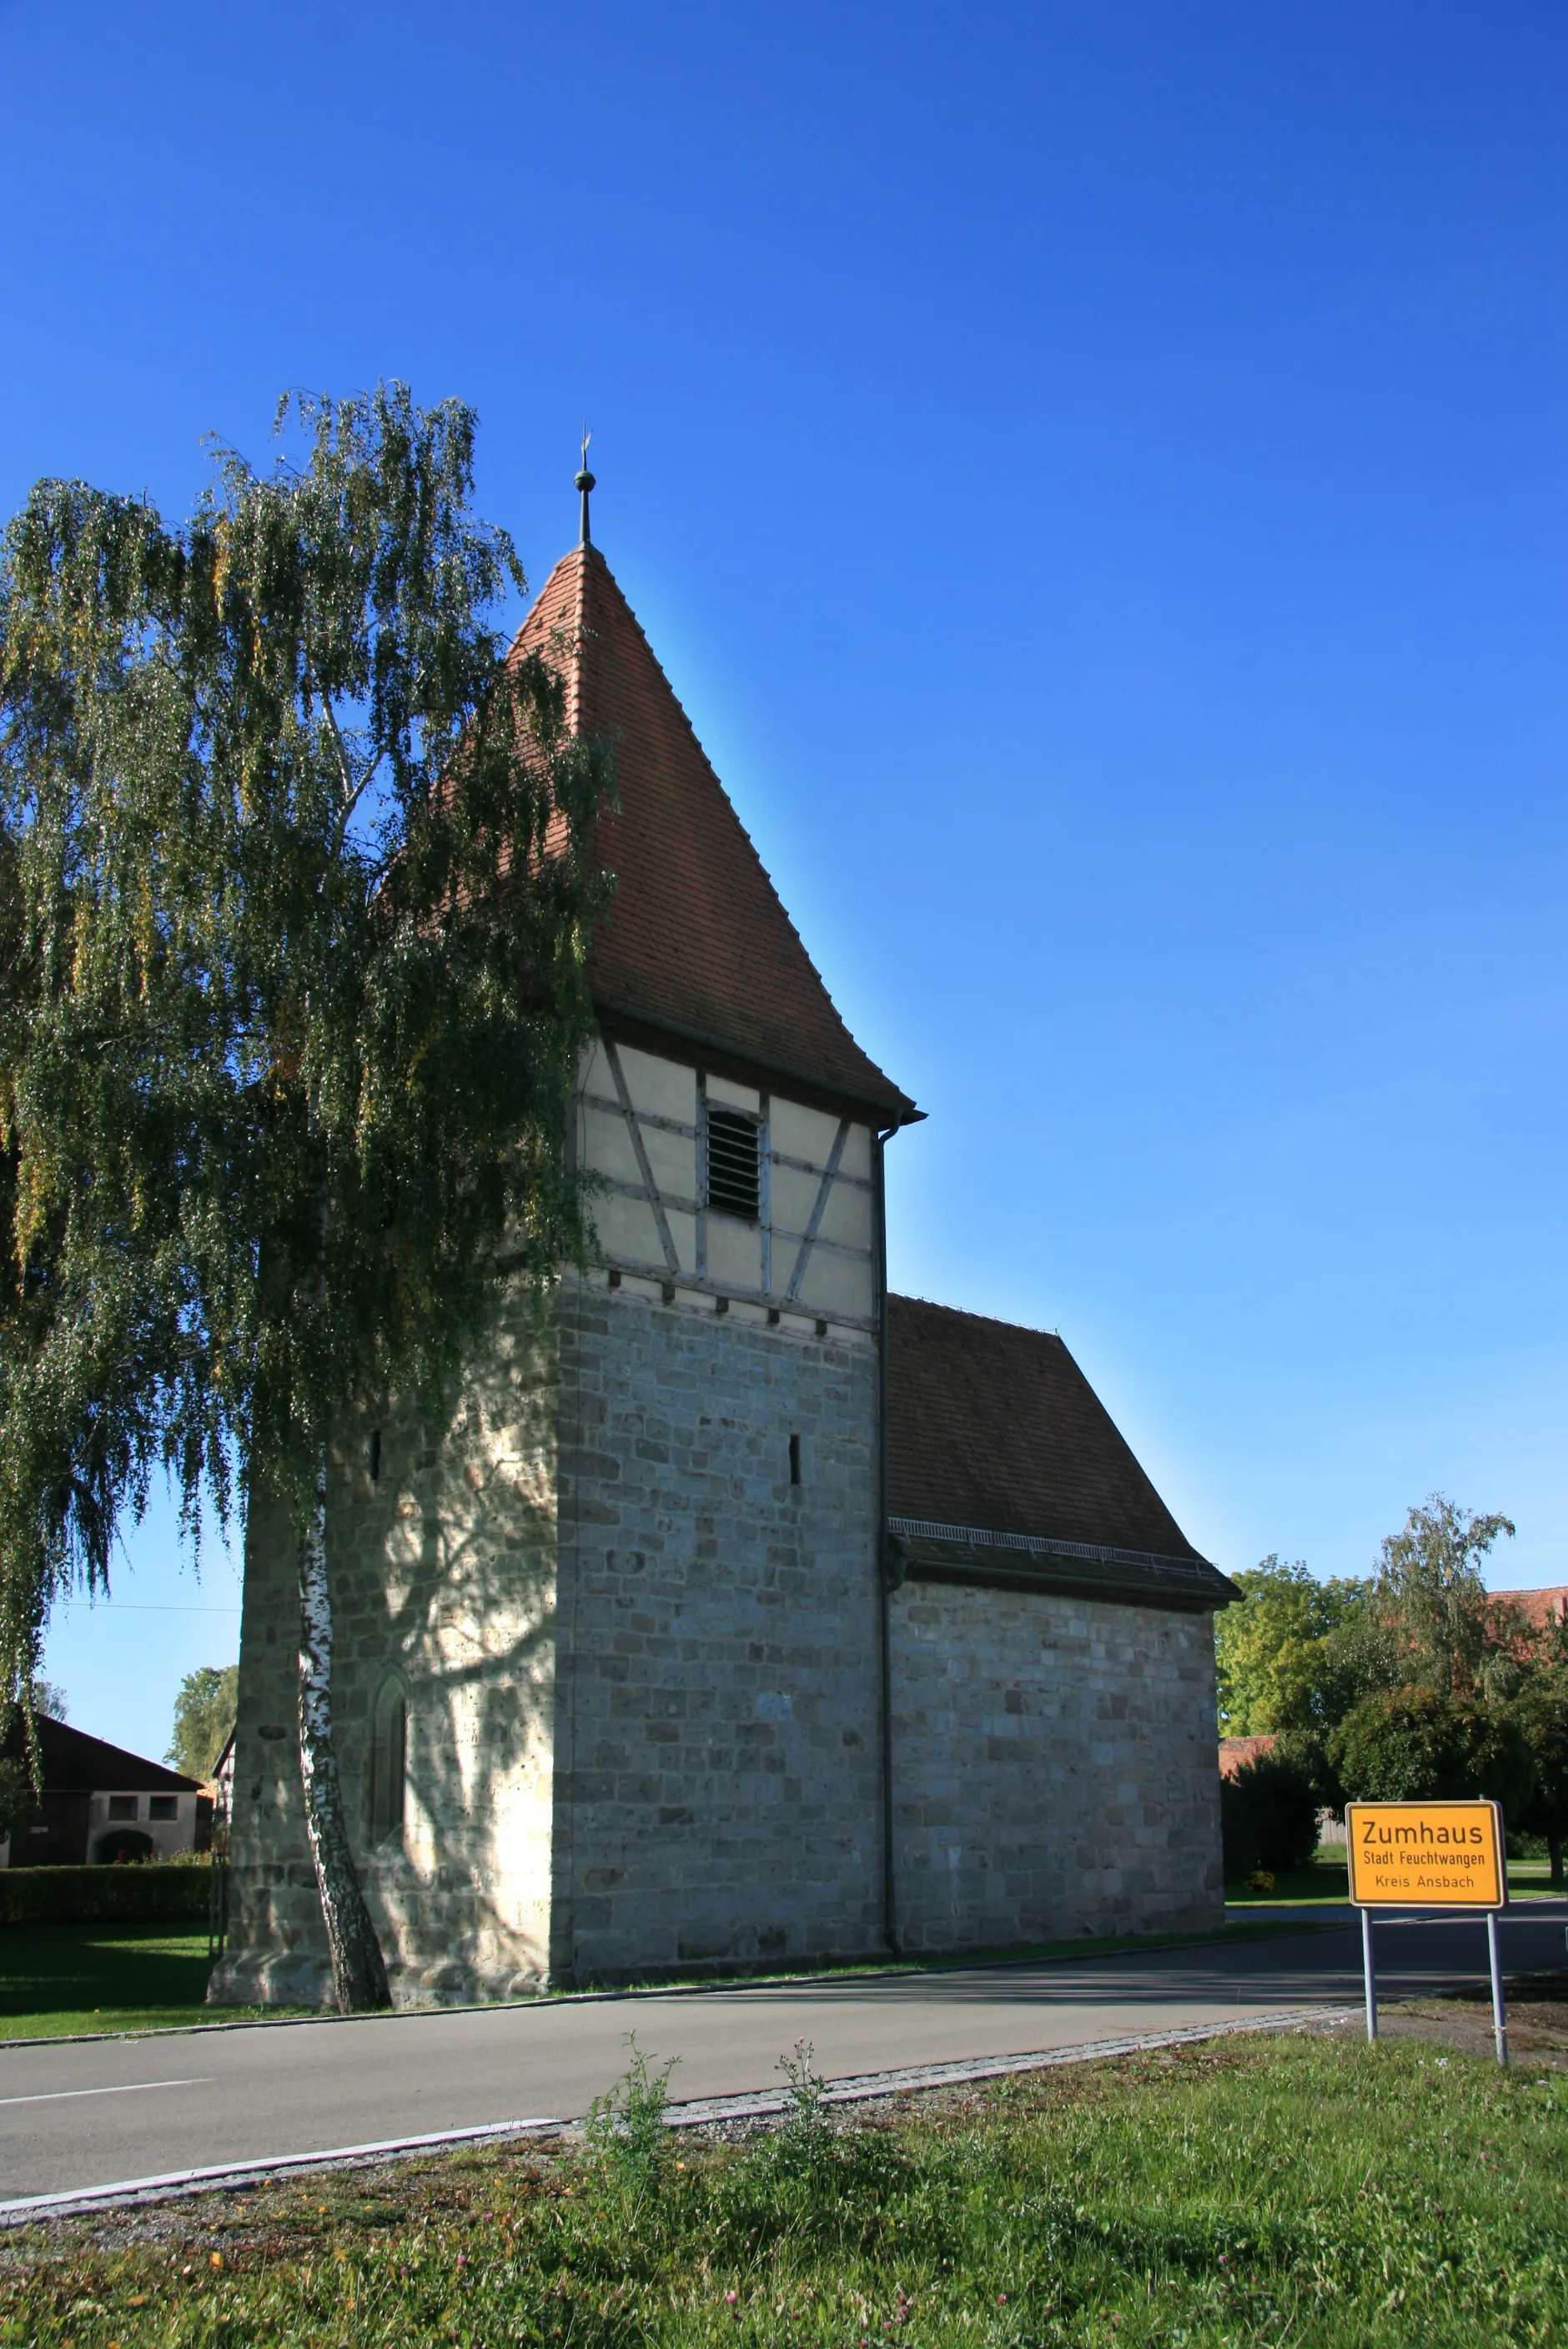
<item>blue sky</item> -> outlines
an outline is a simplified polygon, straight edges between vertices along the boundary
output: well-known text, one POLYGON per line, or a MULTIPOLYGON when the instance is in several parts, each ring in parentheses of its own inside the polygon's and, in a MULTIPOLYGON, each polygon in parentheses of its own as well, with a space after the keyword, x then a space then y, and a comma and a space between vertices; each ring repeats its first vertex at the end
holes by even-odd
MULTIPOLYGON (((1276 1548, 1323 1573, 1364 1571, 1408 1505, 1434 1488, 1518 1518, 1499 1583, 1568 1580, 1568 1265, 1563 1216, 1568 594, 1568 15, 1548 5, 1212 5, 706 7, 292 5, 140 8, 0 0, 0 257, 7 295, 0 396, 0 511, 52 471, 191 503, 211 431, 258 455, 285 386, 343 391, 390 374, 480 410, 480 509, 512 528, 536 582, 575 533, 570 480, 582 419, 594 425, 595 530, 855 1032, 931 1115, 890 1153, 892 1278, 903 1288, 1062 1331, 1193 1540, 1230 1569, 1276 1548)), ((160 1513, 135 1540, 111 1603, 60 1619, 47 1657, 81 1723, 160 1753, 179 1673, 235 1651, 237 1593, 220 1558, 194 1587, 160 1513)))

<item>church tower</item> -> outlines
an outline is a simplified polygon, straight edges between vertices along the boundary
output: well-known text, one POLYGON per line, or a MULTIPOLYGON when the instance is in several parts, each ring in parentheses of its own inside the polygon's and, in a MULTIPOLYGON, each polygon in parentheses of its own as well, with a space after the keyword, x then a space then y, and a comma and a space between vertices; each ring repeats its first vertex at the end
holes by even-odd
MULTIPOLYGON (((438 1426, 388 1408, 344 1431, 331 1470, 327 1538, 336 1626, 333 1691, 340 1766, 361 1876, 399 2003, 504 1996, 554 1984, 913 1951, 1019 1948, 1075 1934, 1212 1930, 1223 1922, 1212 1615, 1239 1593, 1185 1537, 1059 1337, 885 1292, 882 1152, 918 1111, 848 1033, 589 530, 585 472, 582 541, 552 572, 517 641, 558 667, 574 730, 615 742, 620 794, 598 837, 617 889, 588 967, 600 1033, 585 1058, 563 1147, 593 1179, 597 1258, 539 1295, 506 1295, 438 1426)), ((331 1978, 302 1813, 295 1716, 296 1582, 292 1546, 256 1502, 248 1525, 233 1808, 230 1945, 211 1997, 325 2004, 331 1978)))
MULTIPOLYGON (((345 1794, 364 1883, 398 2002, 501 1995, 555 1982, 886 1950, 882 1143, 918 1112, 849 1034, 589 529, 585 475, 583 536, 546 581, 517 641, 560 669, 573 731, 614 741, 620 804, 601 819, 599 854, 617 884, 588 972, 601 1033, 583 1065, 567 1148, 593 1178, 599 1260, 585 1278, 567 1268, 548 1299, 509 1299, 440 1429, 388 1413, 346 1434, 334 1464, 327 1538, 337 1626, 333 1696, 345 1794)), ((302 1814, 294 1702, 294 1563, 260 1507, 248 1528, 228 1954, 213 1993, 228 2000, 322 2000, 329 1977, 302 1814)))

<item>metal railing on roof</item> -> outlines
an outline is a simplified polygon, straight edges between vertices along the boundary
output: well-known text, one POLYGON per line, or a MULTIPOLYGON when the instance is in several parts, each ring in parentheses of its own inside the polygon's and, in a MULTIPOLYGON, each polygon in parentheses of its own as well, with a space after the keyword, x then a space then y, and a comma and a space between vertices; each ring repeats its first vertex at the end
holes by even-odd
POLYGON ((1033 1555, 1060 1557, 1191 1575, 1200 1568, 1214 1569, 1199 1557, 1181 1557, 1123 1547, 890 1516, 889 1530, 899 1537, 930 1539, 971 1547, 995 1547, 1018 1549, 1033 1555))

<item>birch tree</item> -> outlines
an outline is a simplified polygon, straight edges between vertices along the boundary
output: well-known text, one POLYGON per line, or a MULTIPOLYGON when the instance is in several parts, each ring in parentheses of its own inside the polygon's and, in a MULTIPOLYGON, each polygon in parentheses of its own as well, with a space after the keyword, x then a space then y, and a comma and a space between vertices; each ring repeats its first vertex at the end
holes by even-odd
POLYGON ((456 401, 423 411, 397 384, 344 402, 298 398, 278 412, 284 452, 267 473, 219 449, 210 490, 184 525, 168 525, 147 500, 43 481, 0 544, 0 1698, 30 1686, 52 1603, 70 1588, 107 1588, 117 1528, 168 1475, 190 1537, 263 1489, 286 1510, 298 1539, 301 1609, 299 1724, 305 1813, 340 2006, 387 2003, 387 1975, 349 1848, 332 1733, 328 1452, 334 1423, 368 1393, 439 1394, 490 1308, 500 1268, 542 1280, 586 1247, 583 1200, 563 1160, 566 1104, 590 1019, 583 976, 589 929, 608 885, 593 870, 592 821, 611 778, 607 751, 568 736, 559 683, 539 659, 509 663, 493 620, 507 586, 524 584, 511 542, 470 512, 475 417, 456 401))

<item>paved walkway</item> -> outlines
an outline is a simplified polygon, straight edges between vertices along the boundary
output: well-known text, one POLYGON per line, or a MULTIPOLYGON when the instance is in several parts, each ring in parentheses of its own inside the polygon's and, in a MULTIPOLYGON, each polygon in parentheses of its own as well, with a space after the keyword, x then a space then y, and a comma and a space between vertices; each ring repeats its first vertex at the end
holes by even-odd
MULTIPOLYGON (((522 2004, 425 2014, 191 2031, 147 2037, 0 2048, 0 2203, 164 2175, 511 2122, 574 2117, 624 2068, 628 2031, 652 2057, 679 2057, 671 2093, 682 2100, 727 2095, 777 2085, 776 2060, 799 2038, 813 2044, 817 2069, 830 2078, 1086 2045, 1144 2033, 1228 2025, 1320 2005, 1355 2005, 1361 1994, 1359 1933, 1340 1924, 1330 1930, 1075 1961, 522 2004)), ((1384 1995, 1408 1994, 1485 1972, 1485 1929, 1473 1921, 1380 1924, 1377 1960, 1384 1995)), ((1568 1903, 1533 1903, 1503 1920, 1505 1963, 1511 1971, 1563 1967, 1568 1903)))

